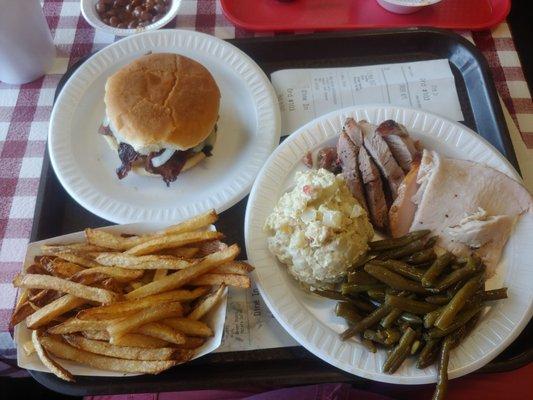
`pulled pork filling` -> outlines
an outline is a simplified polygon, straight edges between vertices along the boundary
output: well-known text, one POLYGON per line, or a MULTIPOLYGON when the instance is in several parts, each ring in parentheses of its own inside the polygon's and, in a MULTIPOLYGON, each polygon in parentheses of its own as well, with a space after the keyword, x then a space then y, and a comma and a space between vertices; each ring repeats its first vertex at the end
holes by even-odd
MULTIPOLYGON (((175 181, 186 163, 187 159, 191 157, 198 152, 191 149, 184 151, 180 151, 176 150, 169 159, 157 167, 152 164, 152 159, 161 155, 166 149, 144 155, 136 152, 132 146, 121 141, 118 145, 118 155, 122 164, 115 170, 119 179, 126 177, 131 170, 133 166, 143 166, 145 170, 153 174, 157 174, 162 176, 164 182, 169 186, 171 182, 175 181)), ((106 136, 114 136, 109 126, 101 125, 98 131, 99 134, 106 136)), ((200 151, 204 153, 207 157, 211 156, 212 146, 207 143, 200 151)))

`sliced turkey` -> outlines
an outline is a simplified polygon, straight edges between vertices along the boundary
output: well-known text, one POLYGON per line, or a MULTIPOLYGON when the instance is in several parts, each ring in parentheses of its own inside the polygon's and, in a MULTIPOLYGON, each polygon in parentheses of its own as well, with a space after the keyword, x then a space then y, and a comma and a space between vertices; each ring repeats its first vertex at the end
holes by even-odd
POLYGON ((430 229, 440 237, 438 244, 457 255, 466 255, 473 251, 482 258, 490 271, 494 271, 517 217, 526 212, 531 212, 533 203, 531 196, 521 184, 504 174, 492 168, 475 162, 446 158, 433 151, 424 150, 420 168, 417 177, 417 182, 420 186, 413 200, 416 204, 417 208, 410 230, 430 229))
POLYGON ((416 205, 412 200, 418 190, 419 186, 417 182, 417 177, 420 165, 420 161, 419 159, 414 162, 410 171, 408 172, 398 190, 398 196, 393 203, 389 211, 390 232, 393 237, 399 237, 408 233, 413 221, 416 210, 416 205))
POLYGON ((358 163, 364 185, 366 195, 366 199, 371 222, 376 229, 385 232, 388 227, 388 210, 381 177, 377 167, 364 147, 359 147, 358 163))

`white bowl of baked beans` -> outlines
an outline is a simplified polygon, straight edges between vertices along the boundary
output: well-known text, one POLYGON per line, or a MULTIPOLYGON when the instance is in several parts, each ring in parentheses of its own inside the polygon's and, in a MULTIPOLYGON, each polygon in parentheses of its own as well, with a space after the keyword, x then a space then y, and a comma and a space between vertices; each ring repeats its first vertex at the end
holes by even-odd
POLYGON ((159 29, 169 23, 177 14, 180 6, 181 0, 81 0, 80 4, 82 14, 89 24, 95 28, 117 36, 126 36, 146 31, 159 29))

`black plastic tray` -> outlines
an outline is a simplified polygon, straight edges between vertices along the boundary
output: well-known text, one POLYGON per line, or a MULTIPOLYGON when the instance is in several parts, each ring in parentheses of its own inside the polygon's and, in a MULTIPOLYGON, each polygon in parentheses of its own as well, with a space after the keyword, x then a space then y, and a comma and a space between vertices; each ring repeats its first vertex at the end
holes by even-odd
MULTIPOLYGON (((251 56, 267 74, 284 68, 351 66, 447 58, 449 60, 455 77, 466 126, 480 133, 505 155, 514 166, 518 167, 498 98, 486 60, 472 44, 457 34, 441 30, 412 28, 414 29, 366 31, 262 38, 238 39, 229 41, 251 56)), ((35 379, 50 389, 67 394, 80 395, 146 392, 160 392, 176 390, 239 387, 263 388, 329 382, 350 382, 364 386, 365 380, 343 372, 318 359, 301 347, 215 354, 211 354, 182 366, 176 367, 157 376, 146 375, 124 378, 78 377, 75 384, 65 382, 48 373, 29 371, 35 379)), ((51 166, 49 156, 45 153, 31 240, 38 240, 81 230, 87 226, 96 227, 111 224, 85 210, 69 197, 59 183, 51 166)), ((494 360, 480 371, 487 372, 509 371, 526 364, 533 359, 533 350, 531 346, 532 326, 531 322, 518 339, 494 360)), ((243 229, 246 198, 220 215, 219 228, 244 248, 243 229)), ((57 89, 56 96, 72 72, 84 60, 80 60, 64 76, 57 89)))

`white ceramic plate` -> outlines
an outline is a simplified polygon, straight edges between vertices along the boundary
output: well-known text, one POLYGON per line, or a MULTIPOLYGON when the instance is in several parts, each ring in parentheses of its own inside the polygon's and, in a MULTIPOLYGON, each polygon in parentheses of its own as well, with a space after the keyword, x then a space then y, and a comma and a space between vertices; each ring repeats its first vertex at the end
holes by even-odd
MULTIPOLYGON (((256 268, 256 280, 261 293, 271 311, 284 328, 302 345, 314 354, 338 368, 362 377, 384 382, 404 384, 421 384, 434 382, 436 378, 436 367, 418 370, 413 359, 408 360, 394 375, 383 374, 381 370, 386 357, 385 350, 371 354, 354 338, 343 343, 338 336, 347 326, 333 314, 335 302, 302 291, 284 268, 268 250, 266 243, 267 238, 262 229, 266 218, 271 212, 280 197, 293 182, 294 171, 305 168, 300 160, 308 150, 315 151, 327 144, 334 144, 346 116, 353 116, 356 120, 365 119, 373 123, 378 123, 387 119, 393 119, 405 125, 412 136, 421 140, 425 148, 434 149, 447 156, 476 161, 493 167, 516 179, 520 179, 510 164, 487 142, 474 132, 460 124, 423 111, 390 106, 367 106, 346 109, 328 114, 309 123, 295 132, 277 148, 258 175, 248 202, 245 225, 245 234, 247 253, 250 261, 256 268)), ((474 331, 452 354, 449 371, 451 378, 461 376, 482 367, 507 347, 526 325, 533 313, 533 250, 530 239, 533 234, 533 218, 530 214, 521 218, 505 249, 502 260, 494 277, 487 282, 488 289, 506 285, 509 289, 509 298, 494 305, 484 316, 474 331)))
POLYGON ((227 42, 199 32, 176 30, 159 30, 128 37, 108 46, 87 60, 72 76, 65 85, 56 102, 51 117, 48 146, 53 167, 62 185, 74 199, 91 212, 112 222, 123 223, 146 221, 163 222, 186 219, 212 208, 220 212, 232 206, 248 193, 258 172, 279 141, 280 129, 279 109, 274 91, 268 79, 259 67, 245 54, 227 42), (181 174, 168 188, 160 178, 140 176, 131 172, 123 181, 117 178, 115 171, 120 162, 117 153, 112 151, 97 131, 105 114, 103 99, 106 79, 124 65, 149 51, 178 53, 199 61, 212 73, 221 91, 221 102, 217 141, 212 156, 191 170, 181 174))
POLYGON ((91 26, 106 33, 118 36, 127 36, 142 32, 150 31, 160 29, 170 22, 177 14, 180 8, 181 0, 173 0, 169 10, 160 20, 143 28, 129 29, 123 29, 110 26, 101 21, 96 11, 95 7, 98 0, 81 0, 80 5, 82 15, 91 26))

